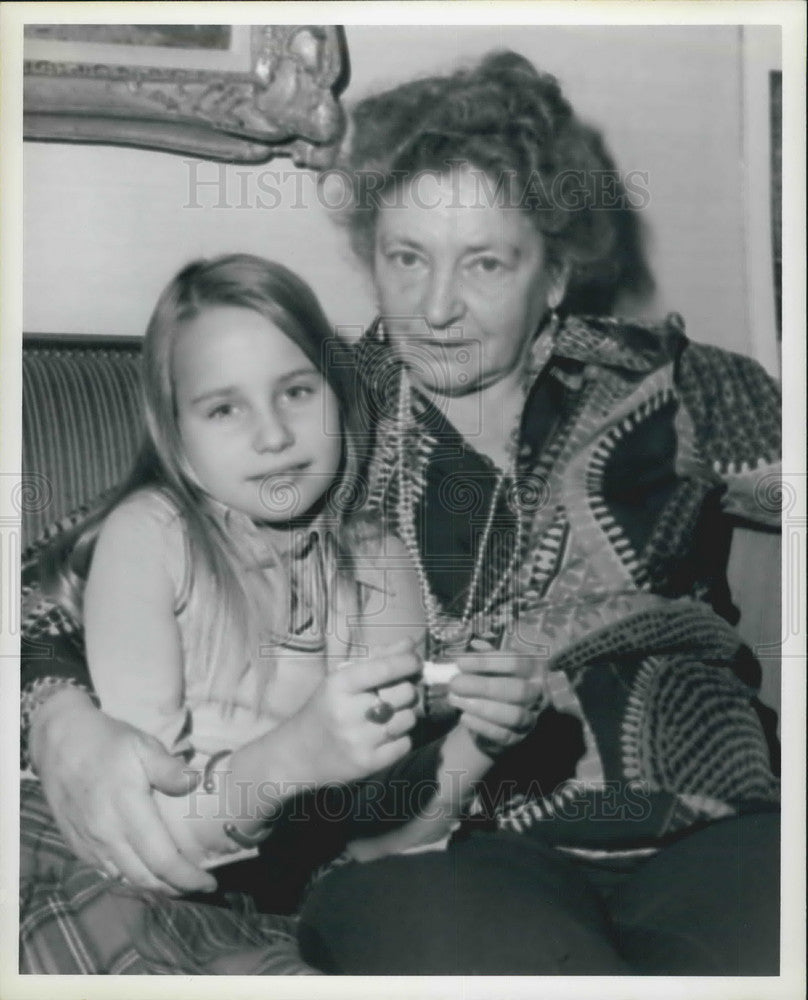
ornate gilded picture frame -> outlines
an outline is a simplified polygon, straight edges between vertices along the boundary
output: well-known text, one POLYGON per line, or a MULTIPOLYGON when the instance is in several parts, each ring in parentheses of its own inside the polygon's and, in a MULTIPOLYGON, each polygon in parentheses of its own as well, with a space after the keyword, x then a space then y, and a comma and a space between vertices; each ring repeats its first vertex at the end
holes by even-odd
POLYGON ((31 140, 111 144, 153 149, 225 161, 263 162, 275 156, 291 156, 298 165, 319 168, 331 164, 345 125, 338 95, 347 78, 347 51, 341 27, 324 25, 199 26, 167 25, 30 25, 25 28, 24 98, 24 138, 31 140))

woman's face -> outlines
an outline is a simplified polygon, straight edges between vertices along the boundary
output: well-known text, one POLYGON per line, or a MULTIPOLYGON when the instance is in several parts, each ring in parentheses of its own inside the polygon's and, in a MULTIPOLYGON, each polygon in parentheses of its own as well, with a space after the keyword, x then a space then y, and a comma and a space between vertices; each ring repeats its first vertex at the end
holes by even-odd
POLYGON ((405 185, 395 204, 380 208, 375 234, 374 277, 381 312, 392 349, 406 364, 421 387, 445 395, 461 395, 484 388, 517 369, 548 305, 548 296, 564 287, 547 266, 543 239, 527 217, 516 208, 500 207, 495 196, 496 183, 477 168, 463 167, 444 175, 424 174, 405 185))

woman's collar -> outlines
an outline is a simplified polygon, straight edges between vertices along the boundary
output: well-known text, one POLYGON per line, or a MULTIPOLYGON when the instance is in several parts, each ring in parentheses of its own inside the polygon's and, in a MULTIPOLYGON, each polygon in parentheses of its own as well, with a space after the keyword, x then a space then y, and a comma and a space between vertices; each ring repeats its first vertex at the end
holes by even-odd
MULTIPOLYGON (((659 365, 666 350, 658 328, 610 317, 586 317, 569 315, 555 322, 550 315, 538 329, 526 357, 526 377, 536 365, 537 358, 541 358, 541 365, 550 363, 555 359, 564 359, 639 372, 650 371, 659 365)), ((389 346, 382 316, 377 317, 362 339, 363 346, 389 346)))
POLYGON ((648 372, 659 366, 666 356, 667 346, 657 329, 611 317, 588 317, 568 316, 561 322, 555 342, 554 357, 635 372, 648 372))

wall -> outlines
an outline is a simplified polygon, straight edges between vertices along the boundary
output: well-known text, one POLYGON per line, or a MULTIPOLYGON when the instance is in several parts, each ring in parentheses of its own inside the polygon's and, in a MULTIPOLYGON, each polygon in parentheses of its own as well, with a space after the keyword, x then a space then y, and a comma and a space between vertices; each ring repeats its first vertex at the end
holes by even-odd
MULTIPOLYGON (((650 203, 643 213, 649 235, 649 256, 659 289, 641 311, 655 315, 674 308, 685 315, 692 338, 757 355, 771 368, 777 355, 752 326, 748 299, 743 114, 745 30, 776 41, 776 29, 727 27, 388 27, 350 26, 346 29, 352 69, 348 101, 391 83, 440 68, 495 47, 513 47, 556 75, 581 116, 601 127, 620 169, 647 171, 650 203)), ((24 327, 29 331, 140 333, 159 289, 182 263, 197 255, 233 250, 253 251, 284 261, 313 283, 334 323, 359 329, 373 314, 373 297, 369 283, 315 196, 312 176, 283 159, 258 167, 223 167, 159 153, 103 147, 27 143, 25 153, 24 327), (279 195, 263 195, 264 207, 255 207, 263 188, 279 195), (213 183, 192 190, 192 178, 213 183)))

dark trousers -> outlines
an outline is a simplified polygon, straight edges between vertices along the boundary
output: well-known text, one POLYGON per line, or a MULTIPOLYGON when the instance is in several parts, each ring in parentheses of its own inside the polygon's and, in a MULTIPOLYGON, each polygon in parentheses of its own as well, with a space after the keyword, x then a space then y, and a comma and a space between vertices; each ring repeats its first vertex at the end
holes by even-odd
POLYGON ((338 869, 316 884, 301 913, 300 940, 303 959, 328 973, 365 975, 520 974, 776 975, 779 970, 779 815, 761 814, 719 821, 680 839, 628 872, 595 871, 530 835, 476 832, 441 852, 396 856, 338 869))

